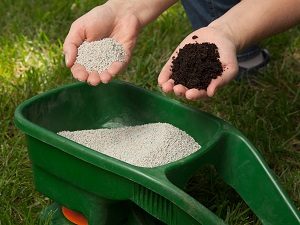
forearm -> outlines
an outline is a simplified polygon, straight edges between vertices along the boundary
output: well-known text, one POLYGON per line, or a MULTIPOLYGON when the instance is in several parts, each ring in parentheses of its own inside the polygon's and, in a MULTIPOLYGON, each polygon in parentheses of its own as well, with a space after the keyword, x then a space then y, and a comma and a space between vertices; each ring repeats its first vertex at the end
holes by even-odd
POLYGON ((236 46, 238 51, 260 40, 285 30, 300 22, 300 0, 243 0, 231 9, 225 14, 211 23, 209 26, 223 31, 232 39, 236 46))
POLYGON ((118 12, 121 12, 126 13, 130 12, 136 15, 140 22, 141 26, 144 26, 156 19, 161 13, 177 2, 177 0, 151 0, 147 1, 139 0, 110 0, 105 4, 108 4, 112 9, 113 10, 118 10, 118 12), (122 10, 120 10, 120 7, 122 7, 122 10))

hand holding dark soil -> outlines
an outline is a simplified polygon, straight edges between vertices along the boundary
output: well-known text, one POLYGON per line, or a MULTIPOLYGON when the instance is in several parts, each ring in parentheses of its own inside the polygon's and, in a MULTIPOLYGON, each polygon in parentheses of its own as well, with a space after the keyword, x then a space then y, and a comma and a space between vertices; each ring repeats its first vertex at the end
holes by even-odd
MULTIPOLYGON (((183 40, 173 53, 163 68, 158 78, 158 82, 164 92, 169 92, 173 91, 177 95, 184 96, 188 99, 193 100, 206 97, 212 97, 218 88, 225 85, 234 78, 238 70, 238 66, 236 56, 236 51, 234 43, 224 33, 209 27, 202 28, 192 33, 183 40), (195 64, 188 62, 194 57, 189 56, 190 59, 186 60, 188 75, 174 70, 174 62, 178 64, 176 61, 176 57, 178 56, 179 50, 187 46, 186 48, 196 47, 188 44, 197 44, 205 43, 211 43, 218 47, 220 57, 221 67, 217 68, 214 75, 210 78, 211 82, 206 83, 209 78, 205 78, 206 82, 202 80, 203 86, 199 86, 195 85, 195 81, 191 80, 191 76, 197 69, 195 64), (174 81, 175 76, 178 76, 179 73, 183 82, 178 82, 181 80, 174 81), (176 73, 172 78, 172 72, 176 73), (185 78, 181 77, 185 75, 185 78), (221 74, 217 73, 221 72, 221 74)), ((201 57, 194 56, 201 61, 201 57)), ((204 47, 206 44, 202 44, 204 47)), ((191 53, 195 55, 195 52, 191 53)))
POLYGON ((179 49, 177 57, 172 57, 172 62, 171 71, 172 73, 170 78, 173 80, 175 85, 180 84, 190 89, 195 88, 199 90, 206 90, 209 85, 213 79, 215 79, 222 74, 223 70, 222 64, 219 59, 220 57, 219 52, 217 47, 214 43, 210 43, 206 42, 199 44, 196 39, 199 38, 195 35, 191 38, 197 41, 194 43, 186 44, 183 48, 179 49))

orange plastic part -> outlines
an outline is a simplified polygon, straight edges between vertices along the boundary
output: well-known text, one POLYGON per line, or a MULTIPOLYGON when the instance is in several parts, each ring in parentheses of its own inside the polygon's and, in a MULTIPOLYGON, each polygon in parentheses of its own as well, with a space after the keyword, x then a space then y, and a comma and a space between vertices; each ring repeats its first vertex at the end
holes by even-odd
POLYGON ((78 212, 73 211, 65 207, 62 207, 62 212, 65 217, 71 222, 77 225, 88 225, 88 221, 87 220, 83 215, 78 212))

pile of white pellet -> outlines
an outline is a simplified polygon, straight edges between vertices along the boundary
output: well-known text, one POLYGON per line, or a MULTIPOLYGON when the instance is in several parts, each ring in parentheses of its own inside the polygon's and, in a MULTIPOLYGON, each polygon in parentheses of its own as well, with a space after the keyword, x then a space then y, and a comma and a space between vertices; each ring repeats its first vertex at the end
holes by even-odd
POLYGON ((124 62, 126 54, 124 49, 122 45, 115 40, 111 38, 105 38, 101 40, 89 42, 85 41, 79 46, 78 51, 77 57, 75 63, 79 64, 85 67, 88 72, 96 71, 100 73, 107 69, 113 62, 124 62))
POLYGON ((151 123, 142 125, 107 129, 109 128, 91 130, 71 131, 61 131, 58 134, 99 152, 130 164, 142 167, 155 167, 179 160, 187 156, 200 149, 200 146, 193 138, 183 131, 172 125, 167 123, 151 123))

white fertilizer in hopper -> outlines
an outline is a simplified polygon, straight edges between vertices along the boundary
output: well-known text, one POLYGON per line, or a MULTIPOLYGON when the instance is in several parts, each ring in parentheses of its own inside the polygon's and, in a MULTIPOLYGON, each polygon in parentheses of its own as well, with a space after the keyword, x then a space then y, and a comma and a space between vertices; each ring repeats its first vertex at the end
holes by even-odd
POLYGON ((70 131, 61 131, 58 134, 96 151, 136 166, 145 167, 155 167, 179 160, 195 152, 200 149, 200 146, 193 138, 183 131, 172 125, 167 123, 150 123, 142 125, 117 128, 107 128, 90 130, 70 131))
POLYGON ((79 46, 78 51, 77 57, 75 63, 79 64, 85 67, 88 72, 96 71, 100 73, 107 69, 113 62, 124 62, 126 54, 124 49, 122 45, 113 39, 111 38, 105 38, 101 40, 89 42, 85 41, 79 46))

